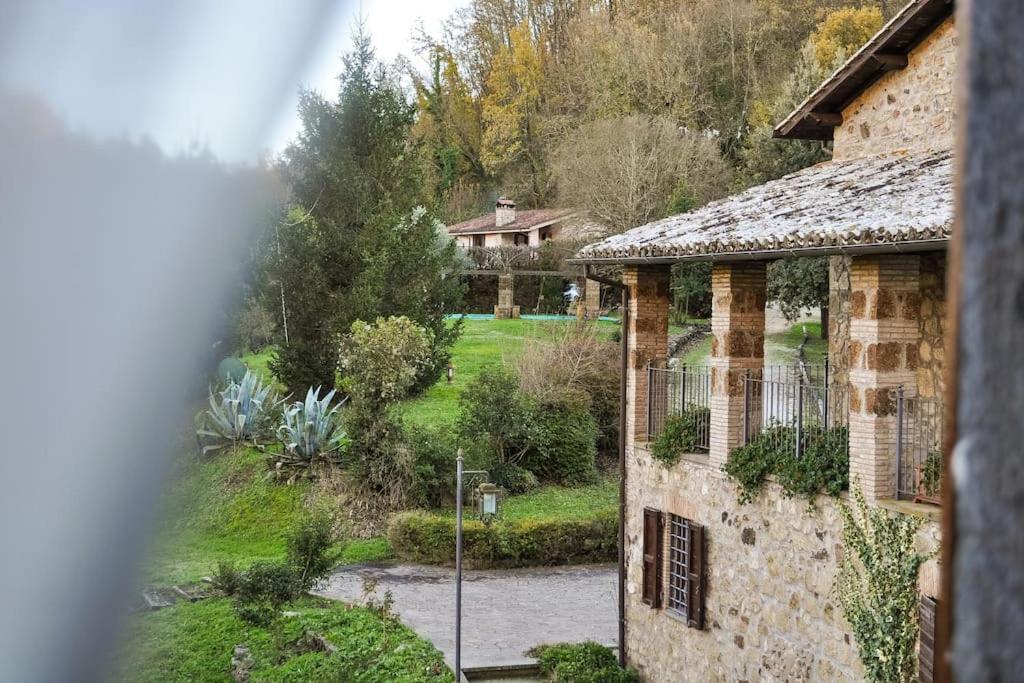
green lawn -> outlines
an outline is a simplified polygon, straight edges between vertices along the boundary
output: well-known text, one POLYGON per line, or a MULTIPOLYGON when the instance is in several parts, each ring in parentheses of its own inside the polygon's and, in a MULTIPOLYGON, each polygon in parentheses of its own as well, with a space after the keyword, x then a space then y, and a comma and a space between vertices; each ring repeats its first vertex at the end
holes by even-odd
MULTIPOLYGON (((479 373, 486 365, 500 363, 503 359, 512 358, 521 351, 525 340, 533 338, 542 339, 547 336, 552 325, 561 325, 566 323, 554 321, 526 320, 475 320, 465 319, 463 333, 453 350, 452 363, 455 369, 454 383, 450 384, 443 378, 420 396, 403 404, 403 416, 413 423, 429 426, 442 426, 454 424, 458 409, 458 398, 462 391, 479 373)), ((609 340, 619 324, 612 321, 598 321, 601 335, 609 340)))
POLYGON ((445 665, 441 653, 391 616, 376 610, 312 598, 303 599, 287 608, 296 614, 281 619, 278 626, 267 629, 250 625, 237 617, 229 599, 217 598, 194 603, 180 603, 175 607, 136 616, 122 657, 112 678, 119 681, 145 682, 182 681, 231 681, 231 659, 236 645, 247 645, 252 657, 251 681, 344 681, 374 683, 381 681, 401 681, 411 683, 453 682, 453 675, 445 665), (306 631, 312 631, 338 647, 338 651, 330 654, 305 647, 302 640, 306 631))

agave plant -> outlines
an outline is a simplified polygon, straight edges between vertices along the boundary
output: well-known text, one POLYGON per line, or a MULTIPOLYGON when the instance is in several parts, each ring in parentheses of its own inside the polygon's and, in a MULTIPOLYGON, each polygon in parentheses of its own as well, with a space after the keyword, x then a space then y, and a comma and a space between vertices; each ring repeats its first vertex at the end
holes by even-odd
POLYGON ((330 390, 323 398, 319 397, 320 387, 308 389, 305 401, 294 403, 283 411, 284 422, 279 426, 277 433, 291 459, 298 464, 308 465, 317 456, 335 453, 342 448, 348 438, 336 417, 344 401, 332 407, 331 402, 337 392, 330 390))
POLYGON ((270 383, 265 385, 261 377, 249 370, 245 374, 240 382, 229 379, 225 389, 216 392, 211 388, 209 398, 210 408, 204 414, 205 427, 197 430, 197 435, 214 438, 215 443, 203 447, 203 454, 247 440, 255 440, 271 411, 283 401, 270 383))

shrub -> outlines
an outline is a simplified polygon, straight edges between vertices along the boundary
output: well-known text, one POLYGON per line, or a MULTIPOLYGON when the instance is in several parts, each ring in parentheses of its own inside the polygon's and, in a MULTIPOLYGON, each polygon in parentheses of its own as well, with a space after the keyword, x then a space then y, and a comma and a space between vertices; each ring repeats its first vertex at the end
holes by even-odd
POLYGON ((352 324, 350 337, 345 345, 343 364, 346 388, 356 401, 364 406, 381 409, 407 397, 423 368, 431 363, 431 337, 424 328, 405 317, 378 318, 373 325, 358 320, 352 324))
MULTIPOLYGON (((609 509, 582 520, 498 520, 488 525, 476 520, 463 521, 464 561, 467 567, 478 568, 541 566, 590 563, 612 561, 617 555, 617 512, 609 509)), ((448 565, 455 561, 455 518, 418 511, 412 511, 393 515, 387 534, 397 557, 403 560, 429 564, 448 565)))
POLYGON ((236 445, 245 440, 254 440, 266 431, 270 417, 281 401, 271 385, 265 384, 260 376, 247 370, 239 383, 229 379, 226 386, 222 391, 216 392, 211 388, 209 395, 210 408, 204 414, 205 427, 196 431, 199 435, 213 437, 217 443, 203 447, 203 454, 230 445, 236 445))
POLYGON ((620 350, 616 344, 600 340, 597 326, 589 321, 551 326, 543 339, 529 340, 517 363, 517 373, 520 379, 520 388, 525 396, 542 403, 561 397, 567 390, 584 395, 599 431, 598 449, 603 453, 617 453, 618 443, 620 373, 620 350))
POLYGON ((532 411, 533 428, 530 435, 529 448, 519 463, 523 467, 534 473, 540 480, 567 485, 577 485, 594 482, 597 478, 596 463, 596 445, 598 430, 584 397, 567 392, 560 396, 551 398, 534 406, 532 411))
POLYGON ((483 369, 463 391, 459 400, 459 414, 457 429, 461 442, 468 446, 472 455, 489 467, 498 464, 518 462, 530 447, 532 442, 533 407, 519 390, 519 381, 515 374, 502 366, 488 366, 483 369))
POLYGON ((848 429, 844 426, 827 429, 820 427, 808 427, 803 430, 804 447, 800 458, 795 457, 793 450, 797 433, 794 427, 775 425, 764 430, 751 442, 732 451, 723 470, 739 483, 741 504, 751 502, 761 489, 768 476, 775 474, 786 496, 798 495, 809 498, 823 492, 835 496, 849 488, 848 429))
POLYGON ((709 424, 710 412, 709 408, 700 406, 688 406, 680 415, 671 417, 666 420, 662 431, 655 440, 652 446, 652 456, 668 466, 674 465, 683 453, 694 453, 701 449, 700 437, 703 430, 707 429, 709 424))
POLYGON ((239 571, 235 563, 230 561, 219 561, 212 578, 212 584, 214 588, 229 596, 235 595, 240 587, 243 579, 243 573, 239 571))
POLYGON ((344 463, 355 479, 357 486, 356 494, 370 502, 378 510, 393 510, 405 507, 416 500, 416 470, 415 453, 407 440, 400 417, 392 409, 375 410, 363 404, 355 404, 347 411, 346 426, 351 437, 344 463))
POLYGON ((518 465, 505 463, 500 463, 491 467, 488 472, 493 483, 499 486, 510 494, 516 494, 525 493, 538 487, 539 483, 537 477, 530 471, 518 465))
POLYGON ((337 555, 331 552, 334 543, 333 532, 333 520, 328 514, 321 512, 304 517, 299 521, 287 539, 287 562, 295 571, 297 587, 301 591, 308 591, 321 583, 328 575, 337 562, 337 555))
POLYGON ((278 436, 284 445, 288 456, 292 463, 307 466, 318 456, 333 454, 343 448, 347 441, 347 437, 337 418, 341 404, 330 406, 331 402, 335 395, 335 390, 329 391, 323 398, 319 398, 320 387, 309 389, 304 402, 296 402, 283 412, 284 423, 278 427, 278 436))
POLYGON ((412 488, 411 504, 423 507, 437 507, 449 500, 453 496, 455 475, 455 456, 457 448, 448 430, 414 426, 404 426, 404 437, 412 451, 414 460, 414 480, 412 488))
POLYGON ((274 316, 269 312, 267 305, 259 298, 251 297, 246 300, 245 306, 238 313, 235 320, 235 332, 236 342, 239 349, 257 352, 274 342, 277 335, 277 328, 274 316))
POLYGON ((544 645, 531 649, 528 654, 537 658, 540 670, 549 680, 561 683, 631 683, 640 681, 638 673, 634 670, 621 668, 613 651, 608 647, 589 641, 579 644, 567 644, 544 645))
POLYGON ((942 453, 938 450, 934 450, 929 452, 923 464, 921 472, 921 486, 927 496, 933 496, 941 489, 942 469, 942 453))

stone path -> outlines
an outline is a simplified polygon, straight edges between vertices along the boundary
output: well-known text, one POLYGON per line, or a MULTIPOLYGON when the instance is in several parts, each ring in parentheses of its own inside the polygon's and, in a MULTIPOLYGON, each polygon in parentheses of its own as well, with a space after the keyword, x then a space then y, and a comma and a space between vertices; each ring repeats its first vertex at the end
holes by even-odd
MULTIPOLYGON (((463 571, 462 664, 463 668, 519 664, 533 661, 524 654, 531 647, 546 643, 591 640, 614 647, 617 635, 616 614, 616 570, 614 564, 567 567, 463 571)), ((451 665, 454 658, 454 569, 416 565, 362 565, 343 568, 334 574, 318 595, 349 602, 365 602, 364 580, 377 581, 376 589, 369 597, 379 602, 387 590, 392 593, 395 611, 404 623, 438 647, 451 665)))

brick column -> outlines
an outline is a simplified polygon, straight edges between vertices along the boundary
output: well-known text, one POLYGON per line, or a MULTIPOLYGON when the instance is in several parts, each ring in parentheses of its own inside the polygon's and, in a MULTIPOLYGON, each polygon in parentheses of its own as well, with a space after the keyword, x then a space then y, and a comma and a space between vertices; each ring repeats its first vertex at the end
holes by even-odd
POLYGON ((850 270, 851 292, 850 299, 851 311, 849 353, 850 427, 850 483, 857 483, 869 499, 894 498, 896 494, 895 444, 896 436, 896 403, 893 389, 903 384, 907 396, 915 395, 918 360, 920 297, 920 257, 914 255, 854 256, 850 270))
POLYGON ((495 307, 495 319, 519 318, 519 307, 513 304, 513 274, 509 272, 498 274, 498 301, 495 307))
POLYGON ((585 308, 586 316, 590 319, 596 319, 600 316, 601 306, 601 286, 599 282, 592 280, 585 280, 585 308))
POLYGON ((712 294, 713 298, 711 371, 712 383, 710 426, 710 462, 716 465, 724 465, 731 451, 743 443, 743 411, 744 403, 743 378, 748 370, 760 378, 763 367, 766 290, 766 263, 762 262, 714 263, 712 274, 712 294))
POLYGON ((650 361, 666 358, 668 345, 669 289, 670 267, 626 266, 623 273, 623 281, 629 292, 627 303, 629 313, 626 411, 626 439, 627 447, 647 440, 647 397, 648 381, 647 366, 650 361))

